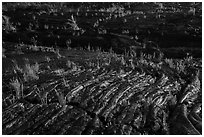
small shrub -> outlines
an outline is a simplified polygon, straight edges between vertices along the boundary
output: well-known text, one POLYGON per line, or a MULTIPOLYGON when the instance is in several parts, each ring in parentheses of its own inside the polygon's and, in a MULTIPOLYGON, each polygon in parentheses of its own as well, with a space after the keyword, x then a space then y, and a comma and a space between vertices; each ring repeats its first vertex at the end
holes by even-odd
POLYGON ((17 99, 21 99, 22 96, 23 98, 23 83, 21 82, 16 78, 17 79, 13 80, 15 79, 11 80, 10 84, 14 89, 16 93, 16 97, 17 99))

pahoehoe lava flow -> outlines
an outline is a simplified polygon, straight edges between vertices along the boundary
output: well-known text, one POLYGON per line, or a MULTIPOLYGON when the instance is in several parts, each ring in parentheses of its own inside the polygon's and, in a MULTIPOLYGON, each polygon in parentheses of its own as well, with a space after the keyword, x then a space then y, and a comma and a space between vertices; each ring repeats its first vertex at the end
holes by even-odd
POLYGON ((202 24, 202 3, 196 2, 183 3, 175 2, 109 2, 105 3, 83 2, 64 2, 60 3, 38 2, 28 2, 16 3, 2 2, 2 9, 2 131, 2 135, 202 135, 202 24))

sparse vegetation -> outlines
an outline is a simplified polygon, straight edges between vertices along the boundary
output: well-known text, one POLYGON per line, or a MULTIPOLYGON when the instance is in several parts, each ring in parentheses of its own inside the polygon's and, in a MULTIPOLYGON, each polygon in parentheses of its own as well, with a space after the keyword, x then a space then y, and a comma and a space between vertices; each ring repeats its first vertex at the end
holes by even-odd
POLYGON ((177 49, 162 47, 162 44, 170 45, 173 35, 179 39, 185 38, 185 41, 199 39, 202 33, 200 23, 202 6, 198 3, 127 3, 58 3, 34 3, 3 3, 3 15, 2 72, 2 133, 7 135, 14 134, 36 135, 83 134, 108 135, 112 134, 135 135, 160 134, 164 135, 175 134, 202 134, 202 59, 194 56, 193 49, 189 48, 187 53, 183 48, 177 49), (163 39, 169 39, 168 43, 161 43, 163 39), (182 51, 174 54, 174 51, 182 51))
MULTIPOLYGON (((89 101, 102 91, 103 91, 101 100, 106 97, 111 106, 107 105, 107 109, 97 105, 101 104, 105 104, 106 100, 102 101, 95 99, 96 105, 94 113, 104 116, 107 121, 112 117, 110 114, 117 115, 113 112, 117 110, 117 104, 121 104, 131 102, 134 104, 135 96, 141 101, 143 100, 147 104, 151 105, 155 104, 160 107, 158 111, 162 111, 163 107, 174 107, 167 105, 170 100, 174 104, 176 103, 175 96, 179 97, 179 91, 183 82, 179 79, 185 80, 182 75, 187 75, 186 70, 189 67, 193 67, 194 63, 192 63, 194 59, 190 57, 182 60, 168 59, 162 60, 159 62, 153 62, 153 56, 142 54, 143 57, 119 55, 112 52, 103 52, 98 50, 94 58, 89 58, 85 62, 85 58, 79 61, 79 56, 77 57, 65 59, 66 58, 57 58, 55 53, 55 60, 50 61, 50 57, 47 57, 46 65, 42 63, 42 67, 38 62, 32 65, 27 63, 22 69, 16 62, 15 70, 22 74, 25 82, 32 81, 38 84, 39 77, 45 80, 47 84, 43 85, 40 87, 31 83, 22 83, 18 80, 12 80, 10 83, 15 91, 16 96, 18 99, 22 98, 22 86, 26 92, 24 98, 28 101, 33 101, 28 98, 31 93, 37 96, 31 95, 35 98, 38 97, 42 106, 50 106, 52 102, 56 101, 54 96, 56 96, 57 101, 61 107, 60 112, 55 116, 61 118, 60 114, 64 115, 70 111, 67 111, 69 104, 78 103, 80 107, 86 107, 90 109, 93 105, 87 105, 85 101, 89 101), (135 95, 138 91, 145 94, 143 98, 156 98, 152 100, 144 100, 135 95), (157 88, 153 92, 158 91, 162 93, 154 97, 147 92, 153 88, 157 88), (53 66, 49 69, 43 70, 39 73, 40 68, 45 68, 49 65, 53 66), (163 66, 166 62, 168 68, 173 69, 173 73, 163 66), (181 75, 180 79, 173 76, 177 74, 181 75), (129 83, 130 87, 127 85, 124 83, 129 83), (122 92, 126 90, 126 95, 122 92), (81 65, 84 69, 80 69, 81 65), (117 83, 120 85, 118 89, 117 83), (191 63, 187 64, 189 60, 191 63), (166 98, 170 96, 170 99, 166 98), (128 102, 124 101, 128 99, 128 102), (115 103, 111 102, 115 100, 115 103), (99 111, 101 109, 104 111, 99 111)), ((92 53, 88 50, 78 51, 76 52, 85 52, 84 56, 92 53)), ((168 131, 170 127, 166 122, 165 125, 161 125, 168 131)), ((146 108, 147 114, 152 114, 152 110, 146 108)), ((167 112, 162 112, 168 117, 170 117, 167 112)), ((37 131, 40 133, 45 133, 42 131, 37 131)), ((81 110, 85 112, 84 108, 81 110)), ((185 85, 188 86, 192 83, 185 85)), ((26 62, 29 62, 28 58, 26 62)), ((88 110, 86 113, 90 113, 88 110)), ((157 115, 161 115, 158 112, 157 115)), ((155 132, 159 132, 156 129, 155 132)), ((44 61, 45 58, 41 59, 44 61)))

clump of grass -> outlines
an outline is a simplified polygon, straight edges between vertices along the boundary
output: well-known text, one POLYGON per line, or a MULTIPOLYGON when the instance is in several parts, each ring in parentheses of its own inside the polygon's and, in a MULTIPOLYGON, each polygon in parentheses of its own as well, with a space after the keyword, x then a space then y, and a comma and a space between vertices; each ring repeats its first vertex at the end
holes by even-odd
POLYGON ((88 51, 91 51, 91 48, 90 43, 87 48, 88 51))
POLYGON ((173 59, 165 59, 165 61, 169 66, 170 68, 174 69, 179 73, 183 72, 184 74, 186 70, 186 67, 185 60, 178 60, 174 62, 173 59))
POLYGON ((32 80, 38 80, 39 78, 38 74, 39 70, 39 65, 37 62, 33 65, 28 64, 30 63, 25 64, 24 71, 23 69, 24 73, 23 71, 24 74, 23 75, 24 79, 26 82, 32 80))
POLYGON ((167 58, 163 61, 166 61, 164 62, 168 64, 170 68, 175 68, 175 66, 173 60, 174 59, 167 59, 167 58))
POLYGON ((97 61, 96 65, 97 69, 100 69, 100 63, 98 58, 97 61))
POLYGON ((131 59, 129 60, 130 62, 130 66, 134 71, 135 67, 135 64, 132 62, 135 60, 131 59))
POLYGON ((8 33, 9 32, 16 32, 16 27, 10 22, 10 18, 4 15, 2 15, 2 30, 8 33))
POLYGON ((182 60, 180 60, 176 62, 176 68, 175 68, 179 73, 184 72, 185 73, 186 66, 184 61, 182 60))
POLYGON ((77 23, 76 20, 72 14, 71 19, 68 19, 67 25, 68 24, 69 24, 73 30, 80 30, 80 28, 79 28, 77 23))
POLYGON ((44 27, 44 29, 48 30, 49 29, 49 25, 45 24, 44 27))
POLYGON ((39 51, 40 50, 38 46, 36 45, 30 45, 29 48, 29 50, 35 51, 39 51))
POLYGON ((15 51, 11 53, 22 55, 20 54, 24 54, 24 52, 23 52, 21 47, 19 45, 16 50, 17 51, 15 51))
POLYGON ((193 57, 191 56, 186 56, 188 57, 184 58, 184 61, 190 63, 192 60, 193 62, 193 57))
POLYGON ((52 59, 48 56, 45 56, 45 60, 49 63, 51 60, 52 59))
POLYGON ((62 76, 64 75, 65 71, 64 69, 58 69, 54 71, 57 75, 62 76))
POLYGON ((131 48, 129 52, 130 53, 126 53, 125 51, 125 55, 131 54, 129 55, 132 57, 137 57, 137 54, 135 50, 131 48))
POLYGON ((47 49, 49 50, 47 51, 55 53, 55 49, 52 47, 51 47, 47 49))
POLYGON ((95 67, 95 66, 94 62, 88 61, 87 64, 89 67, 95 67))
POLYGON ((109 50, 109 53, 114 53, 112 46, 109 50))
POLYGON ((58 48, 57 48, 54 53, 56 54, 58 59, 63 58, 61 57, 65 57, 61 55, 58 48))
POLYGON ((142 53, 140 55, 140 59, 139 57, 140 61, 143 61, 145 59, 145 55, 146 54, 142 53))
POLYGON ((24 95, 23 94, 23 83, 21 82, 16 78, 16 79, 11 80, 10 85, 12 86, 16 93, 16 97, 17 99, 21 99, 24 95))
POLYGON ((41 90, 37 87, 36 88, 37 92, 36 92, 38 95, 40 99, 42 104, 45 105, 47 105, 47 98, 48 92, 41 90))
POLYGON ((63 106, 63 109, 66 105, 66 99, 64 95, 64 93, 60 92, 59 92, 55 89, 56 94, 58 98, 58 100, 62 108, 63 106))
POLYGON ((23 73, 23 69, 21 69, 17 63, 17 61, 16 60, 12 60, 13 64, 13 70, 15 74, 19 73, 23 73))
POLYGON ((67 60, 66 65, 69 69, 70 68, 72 67, 72 62, 69 60, 67 60))
POLYGON ((96 46, 98 47, 96 47, 96 52, 97 52, 101 53, 102 51, 101 47, 96 46))
POLYGON ((103 65, 105 66, 109 66, 111 62, 111 57, 108 56, 104 58, 104 62, 103 65))
POLYGON ((68 50, 71 50, 71 46, 70 48, 71 43, 71 39, 70 39, 66 41, 66 45, 68 50))
POLYGON ((37 41, 34 36, 33 38, 32 36, 31 41, 33 43, 34 47, 37 47, 37 41))
POLYGON ((126 62, 123 55, 121 58, 121 63, 124 67, 126 64, 126 62))
POLYGON ((69 83, 67 83, 69 82, 64 79, 66 78, 61 79, 63 80, 63 85, 66 87, 70 87, 69 83))
POLYGON ((66 64, 67 68, 71 69, 71 71, 76 71, 80 70, 79 66, 77 66, 77 64, 69 60, 67 60, 66 64))
POLYGON ((108 59, 108 63, 110 66, 111 62, 111 57, 109 57, 108 59))
POLYGON ((72 71, 78 71, 77 65, 74 63, 72 63, 72 71))

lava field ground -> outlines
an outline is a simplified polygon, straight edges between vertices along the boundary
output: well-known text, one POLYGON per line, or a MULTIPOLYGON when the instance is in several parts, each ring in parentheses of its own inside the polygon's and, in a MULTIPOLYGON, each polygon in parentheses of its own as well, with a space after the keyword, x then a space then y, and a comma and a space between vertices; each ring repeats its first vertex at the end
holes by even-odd
POLYGON ((134 3, 130 4, 112 3, 107 4, 87 3, 78 4, 60 3, 20 3, 3 3, 2 70, 2 135, 9 135, 130 135, 184 135, 202 135, 202 50, 201 27, 200 23, 202 6, 198 3, 134 3), (153 46, 150 41, 154 41, 160 47, 153 46), (138 54, 138 50, 143 51, 138 54), (138 39, 132 37, 138 36, 138 39), (180 23, 185 20, 184 24, 180 23))

